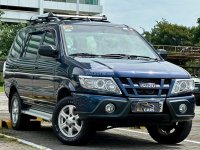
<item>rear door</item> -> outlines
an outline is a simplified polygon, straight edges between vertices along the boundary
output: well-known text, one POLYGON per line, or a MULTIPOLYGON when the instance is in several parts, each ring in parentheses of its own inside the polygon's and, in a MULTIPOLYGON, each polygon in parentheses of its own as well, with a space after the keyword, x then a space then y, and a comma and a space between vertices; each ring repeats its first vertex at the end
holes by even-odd
POLYGON ((36 62, 38 51, 38 49, 42 41, 42 40, 44 33, 42 32, 31 32, 33 33, 29 33, 27 42, 26 43, 24 49, 24 51, 20 60, 19 68, 20 74, 18 80, 18 81, 20 84, 20 94, 23 99, 26 100, 31 103, 33 102, 33 97, 32 93, 33 91, 32 87, 33 81, 33 75, 35 74, 36 62))

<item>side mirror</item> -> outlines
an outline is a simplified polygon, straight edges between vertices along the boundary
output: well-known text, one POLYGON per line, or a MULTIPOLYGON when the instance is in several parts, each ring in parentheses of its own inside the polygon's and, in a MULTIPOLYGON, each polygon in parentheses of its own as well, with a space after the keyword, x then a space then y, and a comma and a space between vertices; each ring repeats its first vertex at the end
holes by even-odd
POLYGON ((164 49, 158 49, 157 51, 160 56, 165 60, 167 59, 167 51, 164 49))
POLYGON ((57 52, 55 48, 52 47, 54 46, 48 45, 42 45, 39 47, 39 51, 38 51, 40 55, 50 57, 56 58, 55 57, 57 53, 57 52))

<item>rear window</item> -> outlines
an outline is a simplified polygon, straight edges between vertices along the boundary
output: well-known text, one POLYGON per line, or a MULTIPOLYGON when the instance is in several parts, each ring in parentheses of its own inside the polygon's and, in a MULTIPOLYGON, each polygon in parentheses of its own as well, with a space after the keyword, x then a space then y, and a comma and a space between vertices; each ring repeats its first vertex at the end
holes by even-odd
POLYGON ((30 35, 30 37, 26 47, 26 52, 24 57, 27 58, 35 59, 37 56, 38 50, 40 46, 43 36, 43 34, 39 34, 37 35, 30 35))

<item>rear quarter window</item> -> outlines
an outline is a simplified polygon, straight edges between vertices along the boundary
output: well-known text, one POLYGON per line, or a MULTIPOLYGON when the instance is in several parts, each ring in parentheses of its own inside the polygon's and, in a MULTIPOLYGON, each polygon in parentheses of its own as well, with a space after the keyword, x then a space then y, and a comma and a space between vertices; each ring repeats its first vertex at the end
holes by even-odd
POLYGON ((10 52, 10 57, 17 58, 21 55, 22 51, 22 47, 24 42, 25 42, 26 35, 25 31, 20 31, 17 35, 11 47, 10 52))

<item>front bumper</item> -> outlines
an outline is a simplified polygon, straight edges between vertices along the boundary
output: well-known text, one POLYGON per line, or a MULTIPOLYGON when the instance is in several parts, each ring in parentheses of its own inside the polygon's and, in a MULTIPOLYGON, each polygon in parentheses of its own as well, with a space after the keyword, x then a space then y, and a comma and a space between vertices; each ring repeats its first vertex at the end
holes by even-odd
POLYGON ((81 119, 90 119, 88 120, 115 122, 130 121, 135 123, 136 124, 154 124, 161 123, 166 124, 181 121, 188 121, 193 119, 194 117, 195 102, 193 94, 192 96, 177 97, 171 98, 153 98, 149 99, 145 98, 145 99, 141 98, 140 99, 136 98, 113 97, 111 96, 94 95, 84 94, 79 94, 73 93, 74 101, 76 104, 78 113, 81 119), (146 101, 144 100, 153 101, 159 101, 157 100, 163 101, 163 111, 159 113, 133 113, 131 110, 131 104, 136 101, 141 100, 146 101), (110 103, 114 104, 116 108, 115 112, 108 114, 105 110, 105 106, 109 103, 110 103), (182 114, 179 111, 179 105, 184 103, 187 107, 187 109, 186 113, 182 114))

